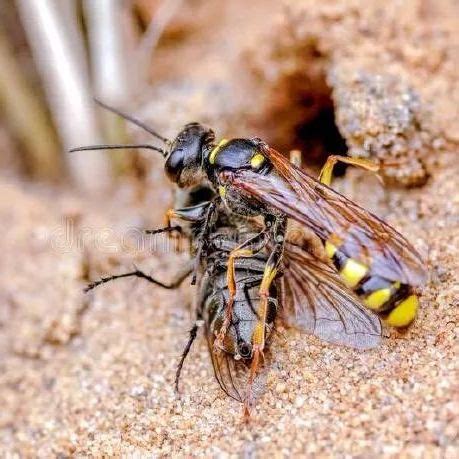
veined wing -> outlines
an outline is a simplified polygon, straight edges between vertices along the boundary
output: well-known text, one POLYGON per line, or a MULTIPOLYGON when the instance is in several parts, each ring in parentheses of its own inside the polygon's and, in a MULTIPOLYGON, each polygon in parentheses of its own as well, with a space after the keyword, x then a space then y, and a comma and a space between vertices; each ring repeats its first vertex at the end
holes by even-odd
POLYGON ((378 345, 381 337, 381 323, 377 316, 362 305, 358 297, 344 286, 337 272, 327 263, 313 256, 306 248, 295 245, 287 241, 285 245, 283 261, 284 265, 284 275, 281 279, 282 284, 282 305, 288 322, 328 342, 347 346, 359 349, 369 349, 378 345))
POLYGON ((423 261, 411 244, 391 226, 334 190, 322 184, 291 163, 279 153, 272 149, 262 150, 274 167, 268 174, 261 174, 249 169, 222 172, 220 178, 239 190, 242 194, 257 199, 260 203, 279 211, 310 229, 324 241, 331 240, 345 255, 358 261, 368 267, 370 275, 377 275, 387 279, 418 287, 425 283, 427 275, 423 261))
MULTIPOLYGON (((243 404, 247 395, 247 387, 250 370, 250 362, 244 361, 243 359, 235 360, 233 355, 223 351, 216 353, 213 346, 214 338, 208 330, 206 330, 207 339, 209 351, 211 358, 215 377, 220 387, 226 395, 243 404)), ((258 399, 264 389, 266 374, 266 370, 269 366, 269 362, 264 362, 262 370, 256 376, 252 386, 252 396, 254 400, 258 399)))

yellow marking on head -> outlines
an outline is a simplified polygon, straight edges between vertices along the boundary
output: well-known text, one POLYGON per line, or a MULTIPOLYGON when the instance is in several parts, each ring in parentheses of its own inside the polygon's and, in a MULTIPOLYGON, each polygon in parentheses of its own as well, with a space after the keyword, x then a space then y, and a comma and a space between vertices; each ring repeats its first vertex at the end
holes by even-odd
POLYGON ((338 249, 336 246, 327 240, 325 243, 325 250, 326 254, 330 259, 333 258, 333 257, 338 249))
POLYGON ((226 187, 222 185, 219 185, 218 189, 219 195, 223 198, 225 197, 226 193, 226 187))
POLYGON ((405 299, 398 304, 389 314, 385 321, 389 326, 400 327, 405 327, 409 325, 414 319, 416 315, 419 303, 418 297, 415 295, 411 295, 405 299))
POLYGON ((357 261, 349 258, 340 272, 340 274, 347 286, 351 288, 357 286, 360 281, 364 278, 368 271, 368 267, 362 264, 357 261))
POLYGON ((222 139, 214 148, 211 152, 209 156, 209 160, 210 164, 214 164, 217 155, 220 150, 228 141, 227 139, 222 139))
POLYGON ((250 163, 252 168, 254 169, 258 169, 264 163, 265 159, 265 157, 260 153, 256 153, 251 159, 250 163))

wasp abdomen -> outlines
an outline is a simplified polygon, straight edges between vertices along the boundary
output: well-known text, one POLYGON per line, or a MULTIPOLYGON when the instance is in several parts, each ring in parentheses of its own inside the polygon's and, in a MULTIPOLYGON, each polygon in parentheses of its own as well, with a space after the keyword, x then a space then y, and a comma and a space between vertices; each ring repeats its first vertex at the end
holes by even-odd
POLYGON ((406 327, 413 321, 416 315, 418 307, 418 296, 414 294, 411 286, 370 274, 370 267, 350 257, 334 244, 328 240, 325 243, 325 251, 334 264, 345 284, 363 299, 364 304, 370 309, 382 315, 388 325, 396 327, 406 327))

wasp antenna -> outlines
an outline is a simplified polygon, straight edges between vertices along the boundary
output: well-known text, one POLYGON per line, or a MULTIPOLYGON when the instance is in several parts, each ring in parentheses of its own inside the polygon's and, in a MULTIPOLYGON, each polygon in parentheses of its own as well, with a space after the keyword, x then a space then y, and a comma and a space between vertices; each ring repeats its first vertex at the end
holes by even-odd
POLYGON ((165 143, 170 145, 171 141, 170 140, 162 136, 148 126, 146 124, 130 115, 127 114, 115 108, 108 105, 94 97, 94 101, 99 105, 105 109, 112 112, 125 119, 136 125, 160 140, 165 143))
POLYGON ((102 144, 100 145, 92 145, 73 148, 68 151, 71 153, 79 151, 101 150, 122 149, 148 149, 156 151, 160 153, 165 157, 167 153, 163 149, 147 144, 132 144, 120 145, 102 144))

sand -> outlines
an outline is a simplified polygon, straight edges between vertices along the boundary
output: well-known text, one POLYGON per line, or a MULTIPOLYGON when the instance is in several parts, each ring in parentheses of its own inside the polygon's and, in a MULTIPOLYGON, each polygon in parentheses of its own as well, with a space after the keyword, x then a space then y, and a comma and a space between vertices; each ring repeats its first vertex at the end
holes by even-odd
MULTIPOLYGON (((84 296, 82 289, 89 279, 131 269, 133 262, 164 280, 170 279, 187 254, 172 253, 161 239, 152 247, 148 239, 138 240, 141 229, 159 225, 172 196, 156 156, 152 161, 144 201, 138 204, 135 187, 126 181, 110 196, 84 198, 69 187, 52 188, 9 176, 0 177, 0 404, 0 455, 14 457, 124 456, 147 457, 191 456, 224 457, 302 456, 367 457, 458 457, 459 405, 458 369, 459 243, 459 163, 454 99, 457 86, 450 65, 449 34, 434 35, 426 19, 417 18, 418 30, 429 30, 418 40, 444 50, 443 65, 418 57, 410 41, 411 53, 398 52, 384 59, 404 72, 426 108, 432 100, 435 107, 423 148, 418 151, 420 160, 427 165, 430 178, 424 186, 412 189, 382 188, 374 178, 361 171, 349 170, 333 186, 376 212, 403 233, 426 258, 430 281, 422 293, 419 317, 405 335, 388 329, 380 347, 365 353, 327 344, 281 325, 271 345, 273 360, 264 394, 258 402, 249 426, 243 423, 241 405, 223 395, 214 378, 205 340, 200 335, 184 368, 180 398, 173 391, 174 370, 193 320, 190 308, 192 288, 186 286, 177 292, 165 292, 139 280, 123 280, 84 296)), ((264 78, 254 97, 260 104, 247 104, 241 94, 252 89, 260 77, 254 46, 267 32, 273 39, 264 41, 268 54, 278 47, 274 25, 285 28, 285 16, 263 16, 267 6, 255 1, 248 19, 234 5, 216 25, 227 24, 223 30, 209 24, 176 49, 171 63, 165 58, 171 50, 164 46, 157 52, 168 71, 157 71, 158 87, 145 110, 170 135, 183 120, 204 118, 222 131, 241 135, 254 131, 282 149, 305 145, 295 126, 312 112, 293 104, 294 95, 305 87, 289 85, 301 72, 316 83, 306 85, 322 104, 337 104, 337 123, 352 148, 352 136, 338 123, 345 118, 339 95, 322 86, 340 66, 349 63, 374 73, 375 47, 406 50, 407 37, 415 43, 411 27, 405 27, 402 45, 390 33, 374 35, 338 18, 356 16, 360 3, 324 12, 330 2, 309 11, 315 21, 311 30, 323 48, 315 81, 297 50, 289 61, 282 53, 272 57, 271 78, 264 78), (212 58, 236 19, 241 23, 235 42, 224 48, 230 60, 212 58), (290 118, 275 132, 267 128, 279 113, 277 95, 290 104, 290 118), (179 73, 181 57, 188 56, 199 48, 201 66, 179 73), (245 58, 250 67, 246 83, 235 72, 245 58), (221 86, 210 108, 206 96, 216 84, 221 86), (352 54, 348 45, 338 45, 340 35, 355 44, 352 54), (179 81, 192 82, 186 91, 174 91, 179 81), (234 101, 228 96, 235 87, 241 89, 234 101), (211 67, 214 71, 205 82, 202 77, 211 67), (211 29, 213 42, 203 40, 211 29), (273 89, 288 86, 283 95, 273 89), (319 19, 330 25, 321 28, 319 19)), ((384 21, 414 21, 390 7, 384 21)), ((447 29, 451 15, 436 16, 439 28, 447 29)), ((407 2, 401 13, 417 10, 420 2, 407 2)), ((304 44, 305 36, 299 33, 293 43, 304 44)), ((439 2, 448 10, 454 2, 439 2)))

